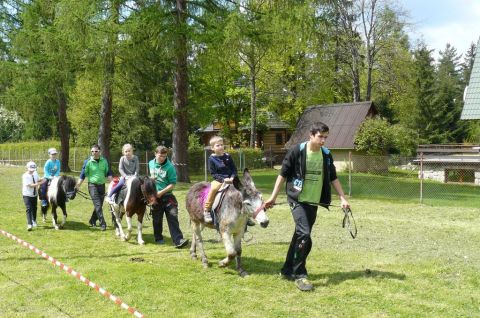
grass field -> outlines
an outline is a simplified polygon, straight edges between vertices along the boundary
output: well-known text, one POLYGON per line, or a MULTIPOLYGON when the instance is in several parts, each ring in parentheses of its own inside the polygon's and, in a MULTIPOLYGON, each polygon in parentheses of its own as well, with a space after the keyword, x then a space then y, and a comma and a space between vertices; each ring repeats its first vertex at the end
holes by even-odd
MULTIPOLYGON (((471 317, 480 316, 480 219, 478 207, 436 207, 396 201, 357 199, 353 197, 350 201, 358 226, 358 237, 354 241, 340 225, 342 216, 338 209, 320 210, 313 234, 314 245, 307 266, 316 290, 303 294, 290 282, 281 279, 278 274, 294 227, 287 205, 279 205, 269 211, 270 225, 266 230, 256 226, 250 229, 243 247, 244 268, 252 275, 241 279, 233 268, 219 268, 216 263, 225 256, 224 249, 214 231, 205 231, 206 249, 212 266, 204 270, 199 261, 190 261, 188 249, 178 250, 171 246, 166 223, 164 229, 168 243, 161 246, 153 244, 151 220, 146 220, 144 234, 146 246, 139 246, 134 242, 121 242, 115 237, 111 225, 105 233, 88 227, 87 222, 92 210, 92 202, 79 197, 68 204, 69 216, 65 230, 55 231, 50 221, 31 232, 26 232, 26 220, 21 194, 21 176, 23 169, 0 166, 0 228, 17 236, 71 267, 149 317, 471 317)), ((130 317, 129 313, 49 262, 4 236, 0 234, 0 317, 130 317)), ((186 238, 191 236, 187 213, 184 208, 184 198, 189 185, 180 184, 176 191, 181 206, 180 223, 186 238)), ((253 171, 253 176, 267 198, 275 178, 275 171, 253 171)), ((282 196, 277 201, 284 202, 286 197, 282 196)))

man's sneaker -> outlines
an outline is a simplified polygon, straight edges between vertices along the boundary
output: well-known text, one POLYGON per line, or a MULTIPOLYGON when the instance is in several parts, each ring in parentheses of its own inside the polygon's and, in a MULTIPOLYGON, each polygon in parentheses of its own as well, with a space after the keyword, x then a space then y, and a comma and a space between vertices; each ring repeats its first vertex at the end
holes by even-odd
POLYGON ((37 227, 37 225, 36 221, 32 221, 32 225, 33 227, 37 227))
POLYGON ((111 197, 107 197, 106 199, 107 203, 112 205, 116 203, 115 202, 113 198, 111 197))
POLYGON ((312 283, 307 280, 309 279, 305 278, 300 278, 295 280, 295 284, 299 290, 304 291, 310 291, 314 288, 312 283))
POLYGON ((155 243, 159 245, 161 245, 165 244, 165 241, 162 239, 158 240, 156 240, 155 243))
POLYGON ((28 224, 27 227, 27 231, 31 231, 32 229, 32 225, 28 224))
POLYGON ((204 222, 207 223, 212 223, 213 221, 212 217, 211 216, 211 212, 208 210, 204 210, 203 215, 204 213, 204 222))
POLYGON ((175 247, 179 249, 185 247, 188 243, 189 241, 186 239, 182 238, 179 242, 175 247))
POLYGON ((102 225, 101 227, 101 231, 106 231, 106 225, 102 225))

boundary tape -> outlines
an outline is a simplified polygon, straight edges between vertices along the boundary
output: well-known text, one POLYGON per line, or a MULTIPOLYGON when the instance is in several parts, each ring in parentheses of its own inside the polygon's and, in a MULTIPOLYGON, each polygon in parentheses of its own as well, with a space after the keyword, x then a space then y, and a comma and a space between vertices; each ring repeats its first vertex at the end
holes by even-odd
POLYGON ((69 274, 70 274, 88 286, 94 289, 107 298, 114 302, 122 308, 126 310, 131 314, 138 318, 145 318, 145 316, 134 308, 129 306, 125 303, 118 297, 110 293, 95 283, 91 281, 78 272, 72 268, 64 264, 50 256, 44 252, 40 250, 31 244, 1 229, 0 228, 0 233, 9 238, 13 240, 22 246, 31 250, 42 257, 50 262, 54 265, 59 267, 69 274))

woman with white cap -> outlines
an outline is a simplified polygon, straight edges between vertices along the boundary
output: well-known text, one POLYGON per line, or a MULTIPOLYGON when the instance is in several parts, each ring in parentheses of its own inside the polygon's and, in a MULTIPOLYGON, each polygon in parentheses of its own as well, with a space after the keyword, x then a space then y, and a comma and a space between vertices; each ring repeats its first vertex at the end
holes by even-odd
POLYGON ((56 148, 49 148, 48 151, 49 158, 46 162, 44 166, 44 174, 43 179, 48 182, 43 183, 40 189, 41 208, 42 212, 43 220, 45 223, 46 219, 46 215, 48 207, 47 194, 48 186, 53 178, 56 176, 60 176, 61 165, 59 160, 57 158, 57 152, 56 148))
POLYGON ((37 202, 38 186, 44 183, 45 181, 44 179, 40 179, 36 170, 37 168, 36 164, 32 160, 26 164, 27 171, 23 174, 22 179, 22 192, 23 198, 26 208, 27 226, 27 230, 31 231, 33 227, 37 226, 36 220, 37 208, 37 202))

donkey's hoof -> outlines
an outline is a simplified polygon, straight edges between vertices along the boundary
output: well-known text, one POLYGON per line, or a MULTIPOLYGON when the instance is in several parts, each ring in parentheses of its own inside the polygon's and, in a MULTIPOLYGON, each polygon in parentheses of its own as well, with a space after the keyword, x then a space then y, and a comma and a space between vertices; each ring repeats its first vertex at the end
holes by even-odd
POLYGON ((244 271, 246 270, 241 269, 240 271, 239 269, 239 273, 240 277, 244 278, 245 277, 249 276, 248 272, 244 271))
POLYGON ((126 241, 126 240, 125 236, 122 236, 120 237, 121 241, 126 241))
POLYGON ((141 240, 139 240, 138 243, 140 245, 145 245, 145 241, 141 240))
POLYGON ((203 262, 202 265, 204 269, 207 269, 209 266, 208 262, 203 262))
POLYGON ((59 230, 59 226, 57 225, 54 226, 55 230, 59 230))
POLYGON ((196 261, 198 259, 196 254, 191 253, 190 255, 192 260, 196 261))
POLYGON ((219 267, 224 267, 228 266, 228 262, 227 262, 223 260, 221 261, 219 261, 219 267))

